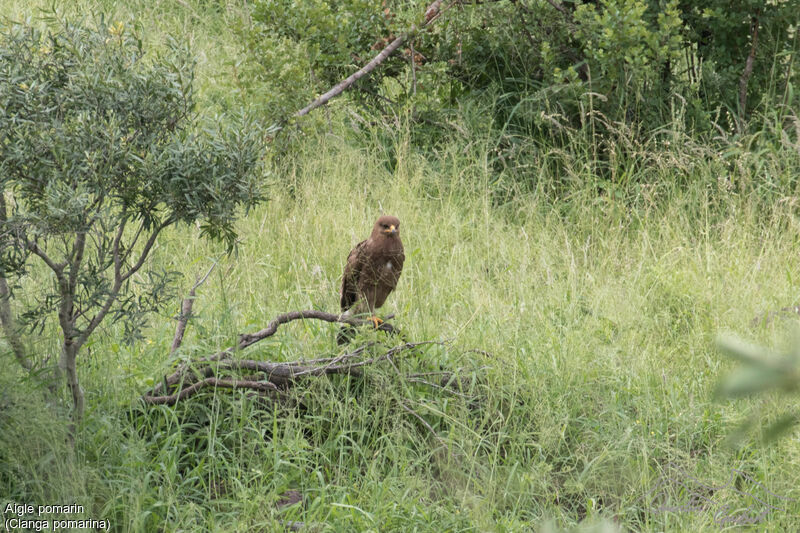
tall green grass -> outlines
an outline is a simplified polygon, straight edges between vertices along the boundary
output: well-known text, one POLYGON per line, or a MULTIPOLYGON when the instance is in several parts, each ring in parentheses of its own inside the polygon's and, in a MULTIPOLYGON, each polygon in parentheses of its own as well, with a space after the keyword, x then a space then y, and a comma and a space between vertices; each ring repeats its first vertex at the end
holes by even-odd
MULTIPOLYGON (((273 162, 266 204, 245 216, 237 227, 242 239, 234 256, 224 256, 221 246, 201 240, 195 227, 180 227, 161 239, 151 264, 184 271, 187 288, 217 257, 221 263, 199 291, 186 339, 175 357, 167 356, 175 325, 168 313, 153 319, 142 343, 121 345, 115 327, 107 327, 82 354, 79 369, 87 395, 87 417, 70 446, 65 406, 45 404, 34 380, 24 378, 6 352, 0 380, 0 502, 80 503, 87 517, 108 518, 117 531, 273 531, 290 520, 328 531, 552 531, 557 530, 718 531, 720 520, 757 504, 747 492, 773 506, 756 529, 789 532, 800 528, 800 449, 796 434, 765 448, 754 435, 737 448, 726 444, 731 430, 756 406, 770 418, 799 402, 778 396, 722 403, 712 401, 714 387, 731 365, 713 349, 717 333, 731 330, 765 344, 780 345, 794 322, 779 320, 753 327, 750 320, 759 313, 798 303, 800 229, 795 214, 795 182, 800 168, 795 135, 778 120, 771 132, 698 143, 678 128, 644 137, 619 129, 619 139, 602 147, 584 131, 566 131, 558 148, 530 141, 515 168, 504 167, 496 155, 508 145, 499 132, 484 123, 480 106, 462 108, 454 133, 432 148, 419 147, 413 128, 365 129, 335 105, 323 128, 295 136, 291 151, 273 162), (142 407, 137 398, 181 359, 200 356, 232 344, 237 334, 259 329, 278 313, 307 307, 336 311, 341 273, 348 250, 366 236, 379 213, 398 215, 407 258, 400 284, 384 308, 410 340, 447 340, 447 345, 421 348, 398 361, 401 372, 459 370, 467 398, 399 379, 391 364, 369 370, 365 378, 310 379, 287 404, 274 404, 239 392, 209 391, 173 407, 142 407), (691 496, 673 480, 663 500, 647 496, 661 479, 690 474, 707 485, 723 486, 739 470, 737 484, 708 495, 714 504, 703 510, 663 510, 685 506, 691 496), (287 490, 300 490, 304 503, 283 509, 276 505, 287 490), (596 168, 596 150, 618 153, 605 170, 596 168), (426 420, 435 436, 408 409, 426 420)), ((149 40, 191 35, 203 66, 198 79, 205 106, 214 107, 234 95, 235 84, 223 75, 237 59, 235 36, 226 27, 247 17, 243 7, 229 2, 163 2, 111 8, 136 16, 149 40)), ((242 355, 250 359, 292 360, 336 354, 335 325, 294 322, 242 355)), ((11 13, 24 13, 28 6, 9 1, 11 13)), ((360 338, 397 342, 366 333, 360 338)))
MULTIPOLYGON (((174 408, 141 408, 136 397, 174 364, 167 355, 174 323, 156 318, 144 344, 119 346, 111 329, 85 353, 81 373, 91 411, 71 453, 59 421, 14 386, 2 439, 10 499, 46 501, 79 498, 93 514, 110 518, 119 530, 228 529, 274 528, 276 519, 323 523, 332 529, 515 530, 551 522, 559 529, 588 520, 608 520, 634 530, 716 530, 713 512, 658 512, 643 498, 673 462, 709 484, 724 485, 734 467, 763 484, 774 494, 797 500, 797 441, 792 437, 766 449, 754 439, 738 450, 725 446, 726 436, 757 402, 713 403, 714 384, 729 365, 713 350, 713 338, 719 331, 737 331, 766 343, 778 343, 786 327, 782 321, 752 330, 749 321, 760 312, 796 303, 798 229, 790 210, 781 203, 768 214, 732 192, 723 211, 711 213, 701 190, 677 193, 650 209, 630 210, 611 201, 570 207, 568 217, 531 193, 501 207, 491 204, 490 171, 482 161, 448 151, 423 159, 398 138, 394 170, 386 169, 380 146, 349 142, 346 134, 313 136, 295 158, 275 170, 271 201, 240 222, 242 241, 235 257, 225 258, 198 295, 197 314, 178 357, 197 356, 230 344, 238 333, 258 329, 280 312, 305 308, 336 310, 338 279, 349 247, 365 236, 380 211, 400 216, 407 260, 400 285, 386 307, 411 340, 448 339, 449 347, 422 350, 398 364, 413 370, 463 369, 473 401, 400 381, 391 367, 370 371, 368 381, 338 379, 309 382, 296 407, 277 407, 233 392, 206 393, 174 408), (274 504, 288 488, 302 491, 306 507, 280 512, 274 504), (400 405, 407 405, 430 423, 446 447, 400 405)), ((290 360, 336 353, 334 327, 310 323, 285 325, 276 337, 246 353, 251 358, 290 360)), ((180 228, 162 241, 154 262, 186 271, 188 281, 222 251, 199 239, 196 228, 180 228)), ((762 525, 775 532, 796 527, 797 502, 787 504, 763 492, 755 494, 783 510, 771 510, 762 525)), ((713 501, 739 508, 753 503, 735 492, 721 493, 713 501)), ((783 411, 784 398, 763 399, 767 413, 783 411)), ((687 494, 675 493, 675 508, 687 494)))

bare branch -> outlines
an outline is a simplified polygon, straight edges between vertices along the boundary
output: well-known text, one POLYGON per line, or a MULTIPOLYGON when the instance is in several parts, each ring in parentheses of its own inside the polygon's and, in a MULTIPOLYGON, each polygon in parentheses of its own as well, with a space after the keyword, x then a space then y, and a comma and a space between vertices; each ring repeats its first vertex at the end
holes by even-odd
POLYGON ((121 277, 121 282, 123 282, 129 278, 140 269, 147 257, 159 234, 164 228, 173 223, 172 218, 168 218, 156 227, 146 242, 142 250, 136 263, 130 268, 126 274, 121 277))
MULTIPOLYGON (((122 236, 127 222, 127 218, 124 218, 120 224, 115 235, 112 245, 112 253, 114 265, 114 270, 115 280, 120 277, 121 270, 121 266, 123 259, 120 255, 120 245, 122 236)), ((141 231, 141 225, 139 229, 141 231)))
POLYGON ((229 350, 225 359, 214 361, 208 359, 195 362, 196 369, 183 364, 171 375, 165 378, 163 383, 170 389, 178 384, 182 390, 171 394, 159 394, 168 392, 161 383, 155 386, 150 393, 143 394, 142 399, 149 404, 165 404, 172 405, 178 401, 194 394, 204 387, 218 384, 220 379, 224 382, 235 382, 237 386, 229 388, 246 388, 262 391, 267 389, 276 391, 291 386, 300 378, 336 374, 362 375, 360 368, 383 361, 390 360, 400 352, 407 351, 422 345, 439 343, 439 341, 425 341, 414 343, 405 343, 394 347, 380 355, 355 362, 350 361, 362 354, 366 346, 334 358, 322 365, 311 365, 303 361, 280 363, 250 360, 233 360, 228 357, 234 354, 229 350), (265 378, 257 381, 250 379, 234 380, 218 378, 216 372, 240 370, 263 373, 265 378))
POLYGON ((209 377, 191 385, 172 395, 160 396, 145 396, 143 399, 147 404, 156 405, 160 404, 173 405, 179 401, 195 394, 201 389, 207 386, 235 389, 248 389, 266 392, 278 392, 277 386, 270 382, 265 381, 220 379, 213 377, 209 377))
POLYGON ((74 295, 77 284, 78 273, 82 262, 85 249, 86 239, 86 232, 79 232, 76 237, 75 242, 69 255, 70 257, 69 263, 70 269, 68 281, 69 293, 74 295))
POLYGON ((124 262, 128 258, 140 236, 143 230, 144 226, 144 220, 139 225, 136 232, 133 237, 128 243, 124 253, 122 254, 121 261, 124 262))
MULTIPOLYGON (((315 319, 333 323, 341 323, 356 326, 370 324, 372 322, 353 316, 339 315, 316 310, 306 310, 304 311, 294 311, 282 314, 277 317, 265 328, 253 334, 241 334, 239 340, 238 349, 242 349, 255 343, 267 337, 274 335, 280 325, 296 320, 307 319, 315 319)), ((384 322, 377 329, 391 333, 396 331, 392 325, 384 322)))
MULTIPOLYGON (((289 312, 279 315, 265 328, 254 334, 241 335, 237 345, 209 356, 182 363, 168 376, 141 397, 146 404, 157 404, 172 405, 195 394, 205 387, 212 386, 249 389, 262 393, 284 391, 305 378, 332 374, 361 375, 363 367, 387 361, 394 367, 401 379, 440 389, 466 399, 471 398, 460 391, 465 382, 454 372, 434 372, 403 375, 393 361, 398 354, 410 351, 420 346, 433 344, 446 345, 449 341, 404 342, 372 357, 363 358, 368 349, 378 344, 370 342, 351 351, 332 357, 286 362, 235 359, 236 352, 274 334, 280 325, 295 320, 315 319, 333 323, 344 323, 353 325, 372 324, 371 321, 314 310, 289 312), (421 378, 434 375, 439 376, 440 384, 421 378), (228 375, 233 372, 250 373, 239 379, 228 375), (256 379, 253 373, 262 375, 261 379, 256 379)), ((194 284, 196 288, 203 279, 194 284)))
POLYGON ((63 280, 63 270, 67 263, 57 263, 51 258, 40 248, 36 242, 28 240, 27 237, 23 236, 24 243, 27 249, 34 254, 40 257, 45 263, 55 274, 59 281, 63 280))
POLYGON ((202 278, 198 278, 186 297, 182 300, 180 313, 178 319, 176 330, 169 354, 173 354, 180 346, 182 342, 187 324, 192 312, 192 309, 196 294, 196 290, 201 284, 205 282, 219 262, 215 260, 207 272, 202 278))
POLYGON ((318 364, 325 364, 335 362, 346 356, 356 356, 361 354, 368 348, 376 344, 373 340, 361 346, 355 350, 346 354, 333 357, 297 361, 297 364, 311 365, 318 364))
POLYGON ((164 387, 170 388, 180 383, 194 383, 197 379, 213 376, 215 370, 246 370, 263 372, 269 380, 277 384, 284 385, 294 382, 298 378, 306 376, 318 376, 326 374, 343 374, 360 375, 359 368, 390 358, 402 351, 412 349, 418 346, 434 343, 437 341, 426 341, 415 343, 405 343, 397 346, 379 356, 353 363, 348 362, 358 356, 375 343, 369 343, 355 350, 336 357, 303 361, 275 363, 247 360, 232 360, 235 351, 231 348, 205 358, 182 364, 170 375, 154 386, 151 395, 160 393, 164 387), (216 363, 212 368, 211 363, 216 363))
POLYGON ((408 38, 427 26, 438 18, 441 13, 441 6, 442 0, 436 0, 428 6, 425 12, 424 19, 419 28, 414 24, 407 32, 396 38, 363 67, 335 86, 306 107, 295 113, 294 117, 300 117, 305 115, 317 108, 325 104, 333 98, 339 95, 350 87, 361 78, 369 73, 379 65, 404 43, 408 38))
POLYGON ((119 257, 119 239, 121 239, 122 227, 120 227, 115 238, 115 279, 111 290, 106 298, 102 308, 94 315, 85 329, 78 337, 75 342, 77 346, 76 351, 83 345, 91 334, 103 320, 116 300, 123 283, 131 276, 140 269, 156 240, 160 232, 167 226, 172 223, 172 219, 168 218, 163 222, 156 226, 144 246, 141 252, 138 260, 125 274, 121 274, 121 263, 119 257))

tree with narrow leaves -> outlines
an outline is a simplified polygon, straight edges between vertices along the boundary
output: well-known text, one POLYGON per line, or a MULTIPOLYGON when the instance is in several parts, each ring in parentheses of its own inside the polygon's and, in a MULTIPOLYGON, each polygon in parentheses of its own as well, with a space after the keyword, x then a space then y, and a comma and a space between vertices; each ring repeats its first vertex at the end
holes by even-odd
POLYGON ((259 188, 263 133, 245 118, 216 117, 204 122, 193 109, 193 63, 186 49, 171 41, 159 54, 146 53, 136 33, 122 23, 99 22, 92 25, 56 21, 57 30, 47 33, 25 24, 0 28, 0 323, 13 356, 27 369, 35 369, 42 359, 30 351, 25 332, 54 319, 59 329, 61 348, 57 376, 64 376, 72 398, 74 419, 81 419, 84 401, 76 366, 78 354, 102 322, 122 321, 127 336, 135 336, 148 311, 157 310, 168 295, 175 274, 149 269, 147 260, 163 230, 179 223, 200 225, 204 234, 232 245, 235 241, 234 222, 241 209, 251 207, 262 198, 259 188))

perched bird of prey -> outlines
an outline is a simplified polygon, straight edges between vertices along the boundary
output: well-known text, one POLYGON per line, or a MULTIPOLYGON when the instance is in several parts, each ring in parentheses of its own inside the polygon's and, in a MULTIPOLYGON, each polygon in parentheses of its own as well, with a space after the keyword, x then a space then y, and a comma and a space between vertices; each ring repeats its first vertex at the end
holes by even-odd
MULTIPOLYGON (((375 316, 375 310, 383 305, 387 297, 395 288, 402 271, 405 256, 399 232, 400 221, 394 216, 380 216, 376 222, 369 238, 356 245, 348 256, 343 275, 340 304, 342 312, 346 315, 369 313, 376 328, 382 321, 375 316)), ((338 340, 342 343, 341 333, 338 340)))

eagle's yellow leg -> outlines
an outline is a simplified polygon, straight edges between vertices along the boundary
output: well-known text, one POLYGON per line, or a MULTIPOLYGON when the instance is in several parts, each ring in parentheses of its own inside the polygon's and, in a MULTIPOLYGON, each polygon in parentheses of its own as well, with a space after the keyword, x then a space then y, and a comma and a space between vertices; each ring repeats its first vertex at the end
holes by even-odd
POLYGON ((381 323, 385 322, 377 316, 373 316, 366 319, 373 323, 375 328, 377 329, 381 323))

